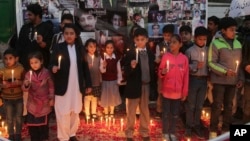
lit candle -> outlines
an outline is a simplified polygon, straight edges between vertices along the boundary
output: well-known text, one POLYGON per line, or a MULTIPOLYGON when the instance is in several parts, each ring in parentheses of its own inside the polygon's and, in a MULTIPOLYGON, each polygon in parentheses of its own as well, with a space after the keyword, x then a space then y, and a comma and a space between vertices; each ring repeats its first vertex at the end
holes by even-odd
POLYGON ((204 51, 201 52, 202 56, 202 62, 206 61, 205 60, 205 55, 204 51))
POLYGON ((153 120, 151 118, 150 123, 151 127, 153 124, 153 120))
POLYGON ((104 53, 104 61, 106 61, 106 53, 104 53))
POLYGON ((187 141, 191 141, 190 137, 189 139, 188 137, 187 141))
POLYGON ((108 125, 108 118, 105 119, 105 124, 108 125))
POLYGON ((2 124, 2 129, 4 126, 4 121, 2 121, 1 126, 2 124))
POLYGON ((0 131, 0 136, 2 136, 2 131, 0 131))
POLYGON ((102 124, 103 118, 102 116, 100 119, 101 124, 102 124))
POLYGON ((115 118, 113 118, 113 126, 115 123, 115 118))
POLYGON ((87 125, 88 123, 89 117, 87 115, 86 121, 87 119, 87 125))
POLYGON ((127 48, 127 52, 131 49, 127 48))
POLYGON ((235 71, 237 74, 239 63, 239 62, 240 61, 236 60, 236 66, 235 71))
POLYGON ((163 53, 167 52, 166 51, 166 48, 163 48, 163 53))
POLYGON ((169 60, 167 60, 166 63, 166 68, 168 72, 169 70, 169 60))
POLYGON ((121 118, 121 132, 123 129, 123 124, 124 126, 123 119, 123 118, 121 118))
POLYGON ((92 118, 92 124, 94 127, 94 118, 92 118))
POLYGON ((92 60, 92 67, 94 63, 94 55, 91 56, 92 60))
POLYGON ((6 125, 5 128, 6 133, 8 133, 8 130, 6 129, 8 129, 6 125))
POLYGON ((38 33, 36 31, 34 34, 34 40, 37 40, 37 37, 38 33))
POLYGON ((136 61, 138 64, 138 56, 139 58, 138 54, 139 56, 138 50, 136 47, 136 61))
POLYGON ((29 71, 30 75, 29 81, 31 82, 32 76, 32 71, 31 70, 29 71))
POLYGON ((14 82, 14 70, 13 69, 11 70, 12 82, 14 82))
POLYGON ((209 113, 206 113, 206 118, 209 119, 209 113))
POLYGON ((61 64, 61 60, 62 56, 60 55, 58 58, 58 68, 60 69, 61 64))
POLYGON ((202 111, 202 117, 206 116, 205 115, 205 111, 203 109, 202 111))
POLYGON ((2 117, 1 116, 0 114, 0 121, 2 117))

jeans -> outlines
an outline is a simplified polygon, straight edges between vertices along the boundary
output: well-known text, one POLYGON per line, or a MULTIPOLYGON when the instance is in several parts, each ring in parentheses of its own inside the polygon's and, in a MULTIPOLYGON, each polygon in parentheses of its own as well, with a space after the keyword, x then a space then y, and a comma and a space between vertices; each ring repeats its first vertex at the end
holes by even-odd
POLYGON ((186 106, 186 124, 187 128, 195 127, 199 127, 200 125, 200 118, 203 105, 204 102, 207 89, 207 79, 205 78, 198 78, 190 76, 189 87, 189 92, 187 97, 186 106))
POLYGON ((227 85, 217 84, 213 84, 213 91, 212 89, 213 97, 213 102, 211 108, 211 118, 210 122, 211 122, 210 126, 210 130, 213 132, 217 132, 219 120, 219 118, 221 114, 222 106, 224 107, 223 116, 223 120, 222 131, 228 131, 231 122, 232 114, 233 98, 234 98, 236 87, 235 85, 227 85))
POLYGON ((23 99, 21 98, 22 99, 10 100, 4 99, 4 103, 6 111, 6 118, 8 130, 9 135, 20 134, 21 134, 22 126, 22 122, 23 106, 23 99), (16 131, 14 131, 14 126, 16 127, 16 131))
POLYGON ((162 132, 164 134, 175 134, 176 124, 176 123, 178 119, 180 104, 180 99, 172 99, 164 98, 163 96, 162 103, 162 110, 163 108, 162 115, 162 129, 163 127, 162 132))

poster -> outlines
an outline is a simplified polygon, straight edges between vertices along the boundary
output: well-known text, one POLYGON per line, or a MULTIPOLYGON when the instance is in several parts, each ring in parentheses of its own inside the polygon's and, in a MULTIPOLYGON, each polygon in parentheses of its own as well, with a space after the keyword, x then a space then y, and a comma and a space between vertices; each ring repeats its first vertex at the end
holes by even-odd
POLYGON ((115 42, 120 53, 122 49, 126 49, 129 38, 130 31, 134 25, 138 25, 148 30, 149 39, 156 44, 162 40, 162 28, 167 24, 174 24, 176 28, 175 33, 178 33, 179 28, 183 25, 189 25, 193 30, 199 26, 205 26, 206 20, 207 0, 22 0, 23 21, 27 22, 27 4, 38 2, 43 7, 43 21, 50 20, 54 25, 54 33, 60 32, 59 25, 63 14, 70 13, 74 16, 74 21, 81 31, 81 37, 84 43, 89 38, 93 38, 97 40, 99 46, 103 47, 103 42, 110 39, 115 42))

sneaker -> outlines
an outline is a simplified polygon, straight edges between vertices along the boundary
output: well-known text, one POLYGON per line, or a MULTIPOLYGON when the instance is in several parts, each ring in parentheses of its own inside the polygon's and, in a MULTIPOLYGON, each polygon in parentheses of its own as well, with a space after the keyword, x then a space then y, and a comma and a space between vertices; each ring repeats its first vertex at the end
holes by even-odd
POLYGON ((199 127, 195 127, 197 128, 193 128, 193 132, 194 132, 198 139, 204 139, 204 134, 201 128, 199 127))
POLYGON ((217 133, 215 132, 210 132, 209 135, 209 139, 213 139, 217 137, 217 133))
POLYGON ((162 141, 169 141, 169 137, 168 134, 163 134, 162 137, 162 141))

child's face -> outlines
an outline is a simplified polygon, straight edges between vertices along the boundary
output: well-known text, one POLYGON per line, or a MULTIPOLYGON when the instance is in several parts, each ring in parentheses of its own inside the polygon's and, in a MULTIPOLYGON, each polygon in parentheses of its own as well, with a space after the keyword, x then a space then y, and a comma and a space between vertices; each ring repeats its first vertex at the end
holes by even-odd
POLYGON ((112 55, 113 51, 114 51, 114 47, 113 44, 109 43, 111 44, 107 44, 105 50, 108 55, 112 55))
POLYGON ((88 44, 87 49, 89 54, 93 55, 95 53, 96 49, 96 44, 91 42, 91 43, 88 44))
POLYGON ((18 59, 18 57, 16 57, 11 54, 8 54, 4 55, 4 63, 6 67, 12 67, 17 63, 18 59))
POLYGON ((234 39, 236 34, 236 26, 231 26, 226 29, 222 29, 222 34, 228 39, 234 39))
POLYGON ((172 33, 163 33, 164 42, 165 41, 170 42, 171 36, 172 38, 172 33))
POLYGON ((176 37, 172 37, 170 41, 170 48, 171 52, 179 52, 179 49, 182 47, 182 43, 177 40, 176 37))
POLYGON ((42 66, 42 61, 38 59, 33 57, 33 58, 30 59, 30 65, 31 69, 37 71, 35 70, 39 70, 42 66))
POLYGON ((77 37, 75 32, 74 29, 71 28, 67 28, 65 29, 63 34, 64 34, 65 41, 69 44, 74 44, 75 40, 77 37))
POLYGON ((207 36, 199 36, 195 37, 195 42, 198 46, 202 47, 205 46, 207 38, 207 36))
POLYGON ((184 31, 180 33, 181 39, 182 37, 182 42, 187 42, 191 41, 191 37, 192 37, 191 33, 187 32, 188 31, 184 31))
POLYGON ((140 35, 135 37, 134 36, 134 41, 136 45, 136 47, 141 48, 145 48, 148 41, 148 38, 145 36, 140 35))

